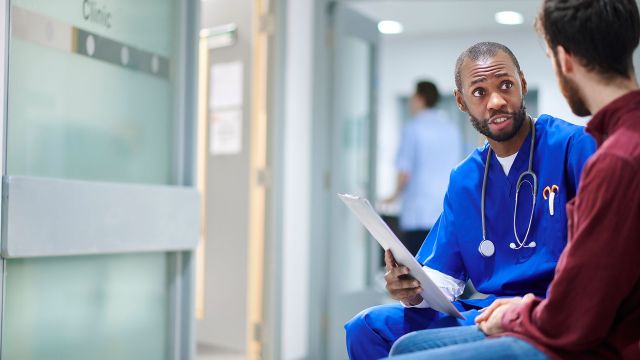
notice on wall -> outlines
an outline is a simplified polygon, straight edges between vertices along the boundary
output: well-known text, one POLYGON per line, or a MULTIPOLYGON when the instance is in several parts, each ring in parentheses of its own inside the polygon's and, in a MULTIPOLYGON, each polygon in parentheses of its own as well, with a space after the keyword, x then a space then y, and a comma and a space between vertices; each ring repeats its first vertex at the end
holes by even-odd
POLYGON ((237 154, 241 152, 243 143, 242 139, 243 105, 243 66, 242 62, 230 62, 226 63, 213 64, 210 69, 209 119, 210 139, 210 153, 213 155, 224 155, 237 154))
POLYGON ((215 155, 232 154, 240 153, 242 149, 242 112, 239 108, 234 110, 216 111, 211 113, 210 118, 210 152, 215 155))
POLYGON ((242 96, 243 89, 242 84, 243 80, 242 71, 242 62, 230 62, 228 63, 221 63, 212 65, 210 73, 210 95, 209 100, 210 108, 214 110, 224 108, 236 107, 242 105, 242 96))

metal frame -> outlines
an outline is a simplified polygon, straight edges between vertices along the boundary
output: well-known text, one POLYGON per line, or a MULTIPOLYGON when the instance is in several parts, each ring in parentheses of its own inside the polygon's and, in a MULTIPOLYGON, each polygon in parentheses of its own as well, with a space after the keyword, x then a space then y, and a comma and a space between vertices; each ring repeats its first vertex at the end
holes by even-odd
MULTIPOLYGON (((8 79, 8 57, 9 55, 8 48, 10 33, 10 24, 9 20, 10 12, 10 0, 5 0, 0 6, 0 83, 2 87, 0 89, 0 147, 0 167, 2 174, 6 174, 6 130, 8 79)), ((5 259, 0 254, 0 357, 2 357, 4 339, 3 335, 4 325, 5 282, 5 259)), ((0 199, 4 199, 5 194, 2 186, 0 186, 0 199)), ((0 207, 0 219, 4 216, 1 205, 0 207)))
MULTIPOLYGON (((179 55, 176 79, 183 79, 177 85, 177 95, 176 112, 177 124, 175 153, 177 157, 175 173, 176 179, 175 183, 184 186, 195 187, 197 180, 196 172, 197 140, 197 85, 198 57, 200 22, 200 0, 190 0, 177 2, 179 7, 178 12, 181 22, 178 37, 179 55)), ((174 253, 169 255, 173 268, 170 273, 173 280, 171 285, 172 303, 173 312, 170 316, 171 329, 170 334, 170 352, 175 360, 195 358, 195 247, 188 251, 174 253)), ((198 241, 200 228, 196 227, 196 242, 198 241)))

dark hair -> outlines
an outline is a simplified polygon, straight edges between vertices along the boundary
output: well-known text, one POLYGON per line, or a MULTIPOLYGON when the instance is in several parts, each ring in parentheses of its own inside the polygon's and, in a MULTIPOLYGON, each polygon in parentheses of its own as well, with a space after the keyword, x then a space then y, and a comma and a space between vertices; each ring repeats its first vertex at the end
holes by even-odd
POLYGON ((424 100, 425 105, 430 108, 435 106, 438 102, 440 98, 439 92, 436 86, 433 82, 427 81, 419 81, 416 86, 415 94, 420 97, 424 100))
POLYGON ((456 62, 455 71, 455 82, 457 90, 462 90, 460 69, 465 59, 469 59, 475 61, 491 58, 495 56, 500 50, 509 56, 519 72, 521 72, 519 63, 512 51, 504 45, 494 42, 480 42, 470 47, 460 54, 456 62))
POLYGON ((639 42, 640 34, 640 18, 637 5, 635 0, 545 0, 536 20, 536 29, 542 34, 551 50, 556 54, 556 48, 560 45, 569 53, 578 58, 583 66, 590 70, 596 71, 603 75, 618 75, 629 79, 633 71, 632 55, 639 42))

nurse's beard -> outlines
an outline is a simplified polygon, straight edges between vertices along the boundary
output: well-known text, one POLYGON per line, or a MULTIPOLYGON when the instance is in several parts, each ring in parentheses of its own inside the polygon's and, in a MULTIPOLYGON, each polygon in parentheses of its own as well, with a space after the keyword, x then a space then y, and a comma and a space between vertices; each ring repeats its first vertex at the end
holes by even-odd
POLYGON ((523 100, 521 104, 520 109, 514 112, 510 113, 504 113, 511 115, 513 119, 513 125, 511 131, 505 132, 499 134, 495 134, 491 132, 488 125, 489 119, 484 120, 480 120, 471 115, 469 115, 472 124, 476 130, 486 137, 495 141, 502 142, 507 141, 513 138, 518 132, 521 128, 526 118, 526 108, 523 100))

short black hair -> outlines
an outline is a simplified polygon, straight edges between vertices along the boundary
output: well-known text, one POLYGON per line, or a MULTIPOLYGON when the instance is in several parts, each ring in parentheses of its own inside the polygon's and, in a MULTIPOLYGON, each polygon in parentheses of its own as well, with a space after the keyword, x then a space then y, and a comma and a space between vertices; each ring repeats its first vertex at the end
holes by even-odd
POLYGON ((577 57, 586 68, 604 75, 615 75, 630 79, 633 72, 633 53, 639 42, 640 36, 640 18, 637 5, 635 0, 545 0, 536 20, 536 28, 546 40, 547 44, 556 56, 556 46, 561 46, 569 53, 577 57))
POLYGON ((415 94, 423 99, 426 106, 430 108, 435 106, 439 102, 440 94, 436 86, 433 82, 429 81, 419 81, 416 86, 415 94))
POLYGON ((520 74, 521 71, 519 62, 511 50, 506 46, 502 44, 494 42, 480 42, 470 47, 460 54, 456 62, 455 71, 455 81, 456 87, 460 92, 462 89, 462 85, 460 69, 465 59, 469 59, 475 61, 491 58, 495 56, 500 50, 509 56, 520 74))

